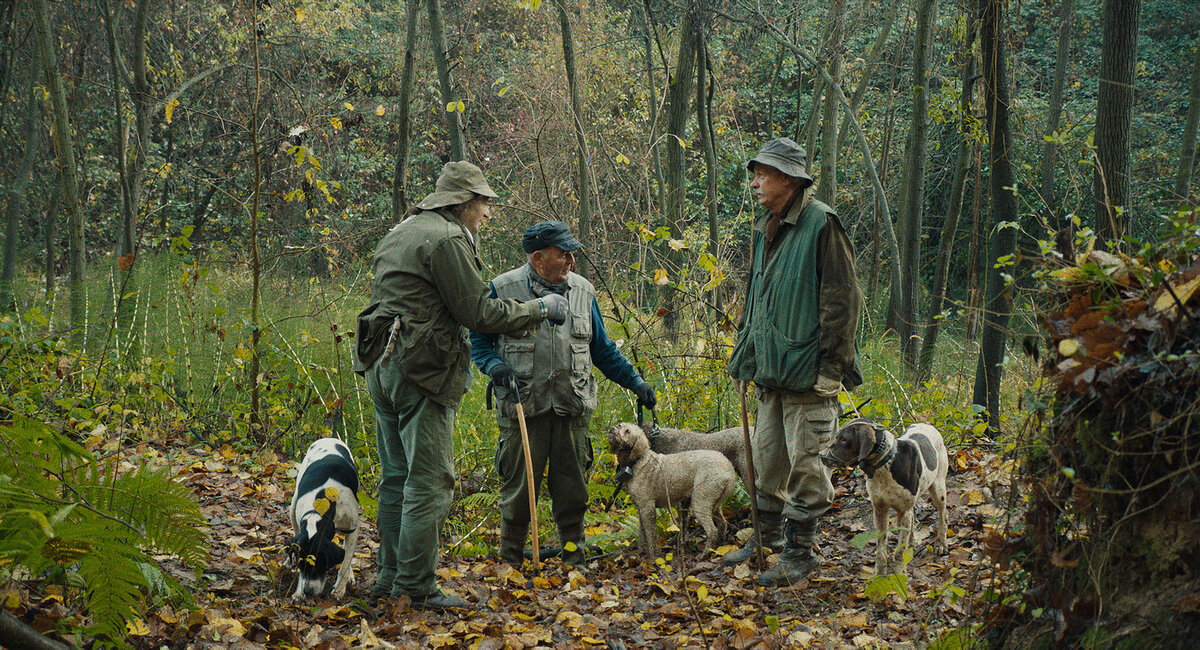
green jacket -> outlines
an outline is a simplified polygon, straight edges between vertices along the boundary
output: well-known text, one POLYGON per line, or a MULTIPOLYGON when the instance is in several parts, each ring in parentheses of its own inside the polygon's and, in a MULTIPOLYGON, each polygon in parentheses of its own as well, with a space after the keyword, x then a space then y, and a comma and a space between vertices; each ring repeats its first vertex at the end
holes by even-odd
POLYGON ((374 253, 374 286, 370 305, 358 315, 358 337, 354 370, 362 375, 381 359, 395 323, 395 341, 388 359, 422 394, 446 406, 455 407, 471 384, 468 329, 516 336, 539 324, 543 317, 538 303, 493 299, 485 281, 473 237, 447 208, 420 212, 395 225, 380 241, 374 253))
POLYGON ((855 337, 863 303, 856 276, 853 247, 840 221, 829 206, 803 195, 794 201, 778 226, 769 252, 767 235, 770 213, 764 214, 755 223, 753 234, 753 257, 741 327, 728 366, 732 378, 752 382, 764 389, 803 392, 810 390, 820 374, 841 381, 848 391, 863 382, 857 365, 855 337))

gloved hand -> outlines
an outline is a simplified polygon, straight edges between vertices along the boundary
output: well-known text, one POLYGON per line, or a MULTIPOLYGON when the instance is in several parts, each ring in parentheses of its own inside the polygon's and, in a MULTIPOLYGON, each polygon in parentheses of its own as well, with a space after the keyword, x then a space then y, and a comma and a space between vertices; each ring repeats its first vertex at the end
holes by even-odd
POLYGON ((563 296, 558 294, 550 294, 537 299, 538 302, 546 319, 555 325, 560 325, 564 323, 567 317, 569 304, 567 299, 563 296))
POLYGON ((501 362, 492 366, 487 373, 492 380, 494 386, 498 388, 511 389, 518 384, 517 378, 512 368, 507 363, 501 362))
POLYGON ((657 404, 657 400, 655 392, 651 386, 643 380, 631 389, 637 398, 639 405, 653 410, 657 404))
POLYGON ((817 380, 812 389, 816 394, 822 397, 836 397, 842 389, 842 385, 840 381, 835 379, 830 378, 824 375, 819 375, 817 380))

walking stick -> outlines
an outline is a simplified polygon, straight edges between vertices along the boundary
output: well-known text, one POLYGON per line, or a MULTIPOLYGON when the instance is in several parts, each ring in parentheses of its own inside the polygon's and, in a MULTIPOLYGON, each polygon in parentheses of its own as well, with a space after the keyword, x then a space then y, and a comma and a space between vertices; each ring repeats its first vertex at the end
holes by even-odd
POLYGON ((525 416, 518 387, 514 378, 512 389, 516 399, 516 411, 521 437, 524 459, 530 515, 530 524, 532 532, 533 566, 534 575, 537 575, 540 569, 540 552, 536 500, 535 483, 532 465, 531 451, 525 416))
POLYGON ((757 567, 760 572, 764 570, 764 560, 762 552, 763 544, 757 501, 756 474, 751 443, 746 400, 746 384, 739 381, 740 413, 744 444, 750 481, 747 487, 751 504, 752 523, 756 544, 755 554, 757 567))

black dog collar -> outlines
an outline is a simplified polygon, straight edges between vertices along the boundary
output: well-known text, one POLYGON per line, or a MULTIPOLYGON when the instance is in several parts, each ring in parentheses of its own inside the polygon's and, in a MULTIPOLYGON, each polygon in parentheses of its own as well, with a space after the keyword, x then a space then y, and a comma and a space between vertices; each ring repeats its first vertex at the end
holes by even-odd
POLYGON ((876 442, 871 452, 859 465, 868 478, 873 478, 876 471, 881 468, 887 465, 894 459, 897 449, 894 437, 890 435, 886 435, 884 439, 876 442))

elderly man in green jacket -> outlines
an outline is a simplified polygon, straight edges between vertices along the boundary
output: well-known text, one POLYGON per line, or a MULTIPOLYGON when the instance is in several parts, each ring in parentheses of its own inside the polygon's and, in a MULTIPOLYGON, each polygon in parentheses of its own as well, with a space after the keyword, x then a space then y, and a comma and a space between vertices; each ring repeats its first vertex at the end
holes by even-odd
POLYGON ((497 197, 476 165, 463 161, 445 164, 434 191, 418 203, 412 215, 391 229, 378 244, 373 257, 375 283, 370 304, 359 316, 355 371, 365 375, 375 410, 381 470, 378 523, 380 543, 373 596, 410 597, 414 607, 432 609, 468 606, 463 599, 441 592, 435 577, 440 531, 450 507, 454 480, 452 433, 456 409, 471 382, 468 329, 517 337, 536 328, 544 320, 561 324, 567 316, 568 300, 555 293, 527 301, 492 299, 477 252, 476 234, 490 214, 489 199, 497 197))
MULTIPOLYGON (((831 444, 840 414, 837 393, 857 387, 863 381, 857 367, 855 338, 863 302, 856 278, 853 246, 832 208, 810 197, 813 182, 806 170, 806 151, 788 138, 769 141, 747 165, 753 176, 750 186, 766 212, 755 220, 752 236, 752 262, 741 326, 727 369, 742 386, 754 382, 759 398, 753 443, 757 477, 757 498, 764 544, 783 551, 778 562, 758 578, 761 585, 776 586, 798 580, 817 567, 819 560, 813 550, 819 517, 830 507, 834 493, 829 470, 818 457, 831 444)), ((728 565, 744 561, 755 552, 753 537, 746 546, 725 556, 728 565)))

